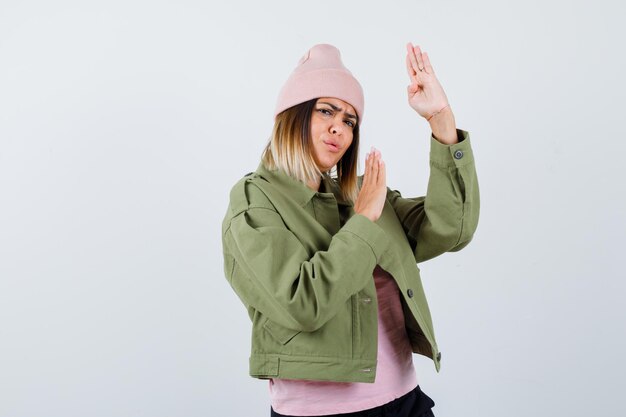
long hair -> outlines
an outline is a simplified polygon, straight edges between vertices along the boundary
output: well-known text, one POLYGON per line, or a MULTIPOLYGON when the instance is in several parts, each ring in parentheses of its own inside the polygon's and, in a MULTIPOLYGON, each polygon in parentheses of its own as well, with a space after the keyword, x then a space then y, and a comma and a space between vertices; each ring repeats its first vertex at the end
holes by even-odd
POLYGON ((310 133, 310 123, 317 99, 313 99, 288 108, 276 116, 271 137, 262 154, 262 161, 267 169, 281 169, 289 175, 306 184, 314 182, 323 175, 331 178, 338 183, 342 197, 346 200, 354 203, 358 195, 357 170, 359 139, 359 127, 358 122, 353 129, 353 141, 335 167, 328 172, 321 172, 317 166, 311 153, 312 141, 310 133))

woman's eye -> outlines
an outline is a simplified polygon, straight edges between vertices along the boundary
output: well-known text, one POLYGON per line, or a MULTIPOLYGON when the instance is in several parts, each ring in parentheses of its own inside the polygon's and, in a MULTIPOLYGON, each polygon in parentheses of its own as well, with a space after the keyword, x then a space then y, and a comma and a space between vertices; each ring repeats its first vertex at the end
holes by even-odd
POLYGON ((332 113, 327 109, 319 109, 320 112, 327 115, 329 115, 332 113))
POLYGON ((346 124, 350 127, 352 128, 354 127, 354 123, 350 120, 346 120, 346 124))

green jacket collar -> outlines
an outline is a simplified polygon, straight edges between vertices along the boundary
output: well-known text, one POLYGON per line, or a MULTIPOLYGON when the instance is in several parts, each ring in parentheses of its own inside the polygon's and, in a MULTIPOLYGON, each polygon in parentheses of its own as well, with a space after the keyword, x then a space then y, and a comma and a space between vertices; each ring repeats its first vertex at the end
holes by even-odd
POLYGON ((283 194, 291 196, 300 206, 306 205, 314 196, 327 197, 332 195, 336 200, 339 205, 353 206, 350 202, 345 200, 342 196, 339 188, 334 179, 327 175, 323 175, 320 186, 320 190, 316 192, 303 183, 287 174, 282 169, 271 170, 267 169, 261 161, 255 172, 280 190, 283 194))

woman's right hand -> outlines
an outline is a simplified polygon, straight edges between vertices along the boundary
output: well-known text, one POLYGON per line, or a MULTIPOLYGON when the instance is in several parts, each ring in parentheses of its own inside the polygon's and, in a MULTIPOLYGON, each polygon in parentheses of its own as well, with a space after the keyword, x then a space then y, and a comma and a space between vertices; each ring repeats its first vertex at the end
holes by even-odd
POLYGON ((365 162, 365 171, 361 188, 354 206, 354 209, 357 214, 361 214, 367 217, 372 221, 376 221, 381 215, 385 200, 387 191, 386 182, 386 169, 379 150, 372 148, 372 152, 367 154, 365 162))

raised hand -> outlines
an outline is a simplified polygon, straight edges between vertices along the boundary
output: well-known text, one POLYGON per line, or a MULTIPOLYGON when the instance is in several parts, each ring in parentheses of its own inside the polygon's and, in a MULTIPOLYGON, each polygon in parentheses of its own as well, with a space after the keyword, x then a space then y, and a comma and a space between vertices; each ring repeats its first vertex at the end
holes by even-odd
POLYGON ((409 105, 421 116, 428 120, 449 105, 446 95, 434 72, 426 52, 422 52, 419 46, 413 46, 412 43, 407 43, 407 53, 406 60, 407 70, 411 83, 407 88, 409 105))
POLYGON ((385 202, 387 189, 386 184, 386 168, 381 156, 380 151, 373 148, 371 153, 367 154, 365 164, 365 171, 360 191, 354 206, 354 211, 367 217, 372 221, 377 221, 382 212, 385 202))

